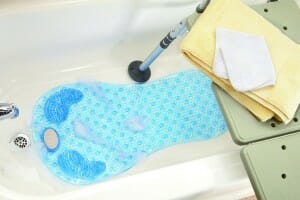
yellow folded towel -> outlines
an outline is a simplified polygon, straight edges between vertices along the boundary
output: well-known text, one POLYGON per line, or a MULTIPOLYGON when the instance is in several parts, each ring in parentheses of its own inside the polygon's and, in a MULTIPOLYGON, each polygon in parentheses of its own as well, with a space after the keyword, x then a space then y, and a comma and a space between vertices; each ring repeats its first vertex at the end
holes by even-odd
POLYGON ((300 101, 300 46, 295 43, 283 34, 279 30, 250 8, 239 0, 215 0, 210 3, 205 12, 199 18, 189 33, 184 39, 181 45, 181 49, 185 56, 194 63, 217 84, 229 93, 235 99, 249 110, 262 121, 266 121, 274 116, 287 124, 293 117, 296 111, 300 101), (275 69, 277 78, 276 85, 253 91, 241 93, 234 90, 228 80, 222 79, 214 75, 212 68, 215 53, 216 35, 216 28, 220 28, 218 27, 264 36, 268 46, 275 69))

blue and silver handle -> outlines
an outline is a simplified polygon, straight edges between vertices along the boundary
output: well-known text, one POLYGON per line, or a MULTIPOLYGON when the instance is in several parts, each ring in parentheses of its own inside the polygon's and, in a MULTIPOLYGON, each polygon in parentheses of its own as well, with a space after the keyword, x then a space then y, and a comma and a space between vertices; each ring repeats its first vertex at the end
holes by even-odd
POLYGON ((139 67, 139 70, 142 71, 146 71, 150 66, 163 51, 168 48, 168 47, 178 36, 182 35, 187 32, 186 21, 186 19, 184 19, 171 31, 163 38, 159 44, 150 54, 139 67))
POLYGON ((203 4, 199 4, 196 9, 196 12, 188 17, 183 19, 177 26, 173 29, 163 38, 159 44, 150 54, 144 61, 134 61, 130 63, 128 68, 128 72, 131 78, 135 81, 141 83, 148 81, 151 75, 150 66, 161 54, 164 50, 168 48, 169 46, 177 37, 182 35, 188 31, 192 27, 196 20, 204 11, 210 2, 210 0, 208 0, 203 4))

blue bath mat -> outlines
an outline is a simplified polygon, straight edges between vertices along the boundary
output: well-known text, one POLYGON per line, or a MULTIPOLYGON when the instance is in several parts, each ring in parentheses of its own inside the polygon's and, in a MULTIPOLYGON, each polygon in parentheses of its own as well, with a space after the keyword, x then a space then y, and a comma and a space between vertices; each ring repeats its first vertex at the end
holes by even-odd
POLYGON ((197 70, 188 70, 162 79, 144 84, 115 85, 98 82, 81 82, 60 86, 48 92, 38 100, 33 112, 32 128, 34 141, 44 163, 53 174, 67 182, 75 184, 87 184, 107 179, 123 172, 130 168, 147 156, 152 153, 170 146, 186 142, 206 140, 217 137, 226 131, 226 126, 223 118, 211 89, 211 82, 207 77, 197 70), (44 134, 47 129, 54 130, 59 139, 59 143, 55 149, 49 149, 44 142, 44 134))

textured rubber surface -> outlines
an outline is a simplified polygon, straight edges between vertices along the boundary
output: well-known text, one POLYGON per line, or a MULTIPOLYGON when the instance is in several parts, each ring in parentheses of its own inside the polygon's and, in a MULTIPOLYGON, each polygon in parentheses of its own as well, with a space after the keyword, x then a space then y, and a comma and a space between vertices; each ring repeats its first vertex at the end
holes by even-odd
POLYGON ((33 137, 39 152, 44 163, 52 173, 67 182, 75 184, 87 184, 106 179, 119 174, 132 167, 151 153, 170 146, 182 143, 205 140, 216 137, 224 133, 227 129, 223 118, 211 89, 211 81, 198 70, 187 70, 157 81, 141 84, 118 85, 95 82, 81 82, 57 87, 40 98, 34 108, 32 125, 33 137), (43 142, 43 132, 49 128, 54 129, 58 135, 60 144, 55 151, 48 151, 43 142))

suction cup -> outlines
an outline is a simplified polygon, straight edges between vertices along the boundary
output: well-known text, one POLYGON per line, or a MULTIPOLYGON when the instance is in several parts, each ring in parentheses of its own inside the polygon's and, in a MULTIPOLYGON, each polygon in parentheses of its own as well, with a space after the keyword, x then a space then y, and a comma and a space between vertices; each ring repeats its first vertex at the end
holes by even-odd
POLYGON ((150 68, 146 69, 145 71, 141 71, 139 68, 142 63, 142 61, 134 61, 130 63, 128 69, 129 76, 135 81, 141 83, 143 83, 149 80, 151 76, 151 73, 150 68))

